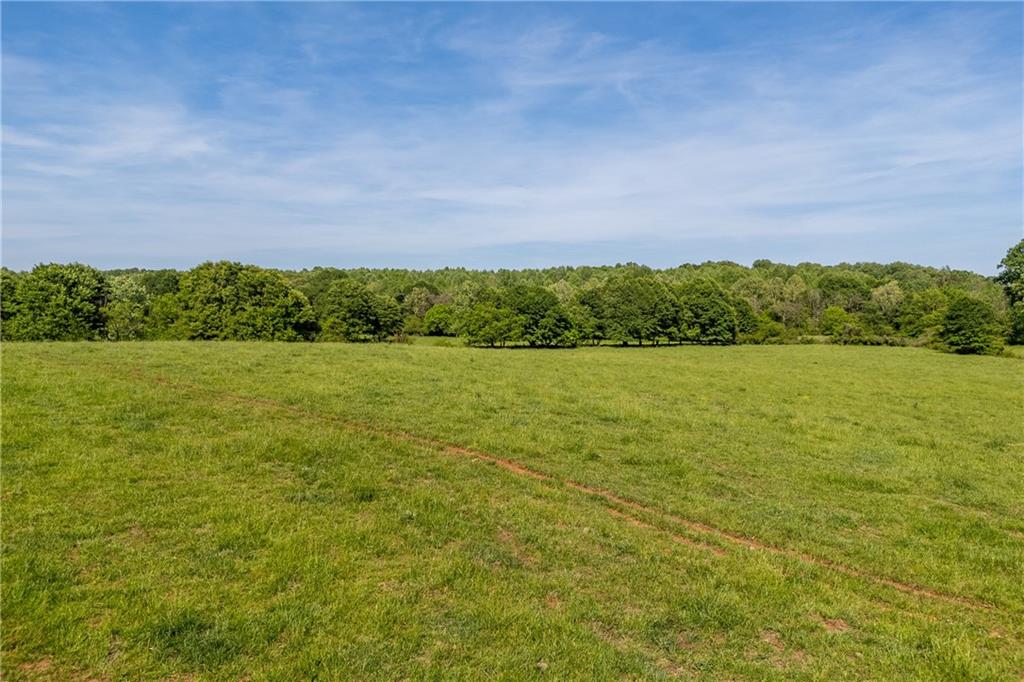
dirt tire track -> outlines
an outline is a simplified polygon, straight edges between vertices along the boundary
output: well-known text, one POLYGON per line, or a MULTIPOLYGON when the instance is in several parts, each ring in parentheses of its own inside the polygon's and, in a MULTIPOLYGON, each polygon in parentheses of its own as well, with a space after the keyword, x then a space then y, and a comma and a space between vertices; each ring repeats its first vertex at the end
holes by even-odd
POLYGON ((628 513, 623 508, 653 516, 696 533, 748 549, 786 557, 894 589, 912 595, 981 610, 995 610, 994 605, 977 599, 943 592, 872 573, 831 560, 796 550, 779 546, 702 522, 685 518, 646 504, 623 497, 611 491, 564 478, 557 478, 512 460, 437 439, 382 427, 299 407, 277 400, 243 395, 210 388, 195 383, 176 381, 157 375, 143 373, 138 367, 131 371, 135 378, 178 389, 197 392, 243 404, 264 407, 336 424, 351 431, 373 435, 394 441, 405 442, 487 462, 519 475, 562 486, 602 499, 614 505, 608 512, 624 518, 631 523, 666 533, 678 542, 703 548, 721 555, 720 547, 698 541, 658 527, 628 513))

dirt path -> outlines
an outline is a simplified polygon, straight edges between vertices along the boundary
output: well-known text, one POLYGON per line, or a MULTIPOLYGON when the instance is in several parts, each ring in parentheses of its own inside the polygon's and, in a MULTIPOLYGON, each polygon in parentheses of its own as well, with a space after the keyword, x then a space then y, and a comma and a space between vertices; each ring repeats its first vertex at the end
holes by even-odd
POLYGON ((633 525, 665 533, 677 542, 707 550, 717 555, 725 554, 722 547, 702 540, 707 539, 722 544, 778 555, 885 586, 912 595, 946 602, 975 609, 994 609, 993 605, 980 600, 939 591, 861 570, 829 559, 773 544, 699 521, 682 517, 641 502, 623 497, 616 493, 565 478, 558 478, 510 459, 428 437, 377 426, 299 407, 272 399, 249 396, 213 389, 197 384, 172 380, 162 376, 147 374, 137 368, 132 371, 133 377, 177 389, 202 393, 218 399, 285 412, 338 425, 348 430, 372 435, 394 441, 404 442, 490 463, 517 475, 527 477, 553 485, 565 487, 603 500, 611 505, 609 512, 633 525), (658 519, 664 524, 679 527, 700 538, 690 537, 648 522, 631 512, 658 519))

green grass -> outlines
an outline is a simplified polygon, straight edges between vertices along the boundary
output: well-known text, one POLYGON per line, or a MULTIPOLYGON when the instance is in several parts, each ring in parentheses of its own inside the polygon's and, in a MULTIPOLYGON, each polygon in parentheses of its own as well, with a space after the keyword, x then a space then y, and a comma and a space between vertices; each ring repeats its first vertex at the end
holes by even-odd
POLYGON ((960 357, 916 349, 809 346, 496 351, 425 345, 189 343, 3 345, 3 674, 5 679, 402 679, 548 678, 553 679, 1021 679, 1024 667, 1024 363, 1010 358, 960 357))
POLYGON ((1005 348, 1005 353, 1012 357, 1020 358, 1024 358, 1024 346, 1020 345, 1010 345, 1005 348))

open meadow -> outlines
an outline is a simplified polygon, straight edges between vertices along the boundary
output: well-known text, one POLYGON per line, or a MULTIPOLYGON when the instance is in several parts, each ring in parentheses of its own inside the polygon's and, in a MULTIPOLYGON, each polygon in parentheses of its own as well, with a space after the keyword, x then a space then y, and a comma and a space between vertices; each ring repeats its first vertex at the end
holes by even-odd
POLYGON ((1021 679, 1024 673, 1024 362, 1012 357, 964 357, 911 348, 815 346, 608 348, 536 351, 414 345, 151 342, 3 344, 3 675, 5 679, 751 679, 1021 679))

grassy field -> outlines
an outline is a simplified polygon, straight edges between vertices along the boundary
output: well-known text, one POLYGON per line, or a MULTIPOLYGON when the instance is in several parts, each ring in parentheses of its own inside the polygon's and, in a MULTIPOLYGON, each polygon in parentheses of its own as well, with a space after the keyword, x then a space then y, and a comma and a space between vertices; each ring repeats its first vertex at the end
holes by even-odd
POLYGON ((502 351, 419 345, 190 343, 3 345, 3 674, 5 679, 542 679, 1022 679, 1024 665, 1024 362, 1010 358, 960 357, 917 349, 810 346, 502 351))

